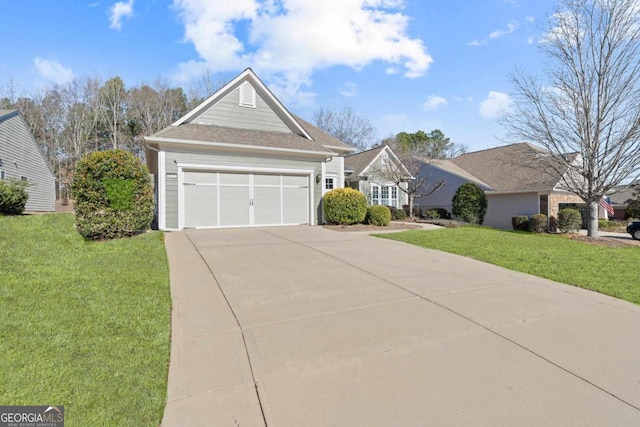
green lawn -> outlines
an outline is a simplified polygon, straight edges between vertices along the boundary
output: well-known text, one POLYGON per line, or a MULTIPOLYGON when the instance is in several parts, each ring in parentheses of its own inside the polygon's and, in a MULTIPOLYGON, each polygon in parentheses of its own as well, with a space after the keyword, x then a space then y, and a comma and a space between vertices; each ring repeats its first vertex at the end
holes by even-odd
POLYGON ((427 231, 409 231, 398 233, 379 235, 378 237, 392 239, 469 257, 513 270, 538 276, 592 290, 640 304, 640 247, 616 248, 603 247, 572 240, 564 236, 507 231, 478 227, 461 227, 427 231))
POLYGON ((35 216, 0 217, 0 405, 65 405, 65 426, 156 426, 160 423, 165 403, 170 341, 170 294, 167 264, 161 232, 152 232, 133 238, 102 242, 85 242, 73 228, 73 216, 69 214, 35 216))

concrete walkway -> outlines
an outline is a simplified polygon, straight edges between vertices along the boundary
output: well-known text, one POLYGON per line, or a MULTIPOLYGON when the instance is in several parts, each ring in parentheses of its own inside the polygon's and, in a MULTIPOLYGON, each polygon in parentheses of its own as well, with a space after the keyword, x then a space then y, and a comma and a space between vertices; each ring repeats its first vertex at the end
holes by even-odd
POLYGON ((276 227, 272 228, 195 231, 165 234, 170 267, 173 302, 172 342, 167 404, 162 426, 515 426, 640 426, 640 307, 606 296, 503 269, 469 259, 370 236, 336 232, 317 227, 276 227))

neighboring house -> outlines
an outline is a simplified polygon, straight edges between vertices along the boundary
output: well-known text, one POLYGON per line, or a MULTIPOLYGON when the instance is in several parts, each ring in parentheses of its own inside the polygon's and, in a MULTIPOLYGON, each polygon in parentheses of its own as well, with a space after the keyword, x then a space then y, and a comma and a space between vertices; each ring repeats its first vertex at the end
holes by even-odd
POLYGON ((8 110, 0 109, 0 180, 22 180, 28 183, 26 190, 29 197, 25 207, 25 211, 55 211, 55 177, 24 120, 18 110, 8 110))
POLYGON ((156 181, 158 227, 163 230, 179 230, 187 228, 210 228, 310 224, 322 222, 322 196, 327 189, 344 187, 344 155, 353 152, 352 148, 289 112, 256 75, 251 69, 247 69, 187 114, 168 127, 146 138, 148 166, 156 181))
MULTIPOLYGON (((580 209, 584 213, 587 207, 579 196, 562 189, 561 180, 562 176, 554 173, 548 169, 548 151, 528 143, 520 143, 461 155, 449 160, 437 160, 427 164, 421 168, 419 176, 426 177, 431 182, 445 180, 445 186, 429 196, 420 198, 416 203, 422 208, 443 208, 451 211, 452 198, 459 186, 467 182, 474 182, 484 190, 488 200, 488 207, 484 224, 492 227, 506 229, 511 228, 511 218, 516 215, 524 215, 529 216, 540 213, 556 218, 560 209, 569 207, 580 209)), ((604 210, 600 208, 600 217, 606 217, 604 210)))
MULTIPOLYGON (((401 208, 408 203, 408 195, 393 182, 389 180, 387 171, 391 168, 400 168, 407 177, 411 176, 391 148, 387 144, 362 152, 346 156, 344 160, 345 170, 345 184, 362 192, 367 196, 369 204, 390 206, 401 208)), ((401 183, 402 188, 407 188, 407 183, 401 183)))
POLYGON ((610 197, 613 208, 615 213, 613 217, 619 220, 623 220, 627 218, 627 214, 628 200, 634 199, 633 190, 630 186, 626 185, 622 185, 615 188, 610 197))

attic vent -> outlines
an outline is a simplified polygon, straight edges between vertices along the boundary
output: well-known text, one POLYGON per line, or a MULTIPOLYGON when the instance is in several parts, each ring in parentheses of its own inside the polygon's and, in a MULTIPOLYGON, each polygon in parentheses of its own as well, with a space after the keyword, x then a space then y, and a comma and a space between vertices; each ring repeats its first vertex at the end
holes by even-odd
POLYGON ((245 81, 239 88, 239 105, 245 107, 249 107, 256 108, 256 94, 255 90, 251 84, 245 81))

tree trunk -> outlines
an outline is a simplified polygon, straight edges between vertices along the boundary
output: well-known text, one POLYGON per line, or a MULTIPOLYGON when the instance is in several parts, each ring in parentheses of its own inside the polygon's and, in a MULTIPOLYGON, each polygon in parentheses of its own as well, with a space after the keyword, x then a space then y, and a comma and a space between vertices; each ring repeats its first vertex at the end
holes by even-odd
POLYGON ((588 201, 588 222, 587 227, 588 227, 587 231, 589 237, 598 238, 598 202, 594 201, 588 201))
POLYGON ((414 194, 408 194, 408 208, 409 212, 408 214, 409 218, 413 218, 413 210, 414 198, 414 194))

